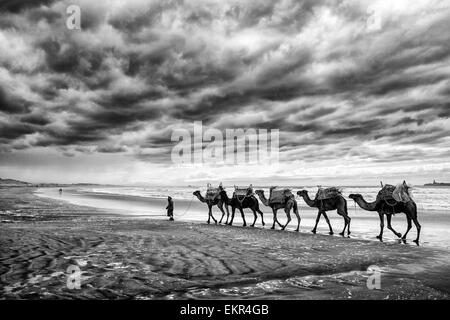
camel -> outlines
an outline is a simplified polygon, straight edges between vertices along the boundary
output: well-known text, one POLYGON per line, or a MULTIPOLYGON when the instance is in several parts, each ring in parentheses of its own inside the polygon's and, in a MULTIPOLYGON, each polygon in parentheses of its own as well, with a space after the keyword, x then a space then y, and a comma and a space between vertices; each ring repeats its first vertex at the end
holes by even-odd
POLYGON ((220 196, 213 199, 214 200, 205 199, 201 194, 199 190, 196 191, 192 193, 202 202, 207 204, 209 212, 208 213, 208 218, 207 223, 210 224, 210 219, 212 218, 216 225, 217 221, 214 217, 212 213, 212 208, 215 204, 216 205, 222 213, 222 216, 219 222, 219 224, 221 224, 225 214, 223 207, 224 203, 227 213, 227 220, 226 225, 228 221, 229 212, 227 203, 224 199, 224 194, 227 200, 228 198, 224 189, 220 192, 220 196))
POLYGON ((297 196, 298 195, 303 198, 306 203, 310 207, 315 207, 319 209, 314 228, 312 229, 312 233, 316 233, 317 226, 320 219, 321 215, 323 215, 329 227, 329 234, 333 235, 334 233, 332 228, 328 217, 325 211, 337 210, 337 213, 344 218, 344 227, 341 233, 338 233, 342 236, 344 236, 346 227, 347 229, 347 236, 351 235, 350 234, 350 223, 351 219, 348 215, 347 206, 347 202, 343 196, 341 195, 332 198, 320 200, 316 199, 313 200, 309 198, 308 191, 302 190, 297 192, 297 196))
POLYGON ((374 202, 366 202, 361 194, 350 194, 349 198, 353 199, 363 210, 378 212, 380 223, 380 234, 376 238, 383 242, 384 216, 385 214, 388 226, 386 227, 390 230, 406 244, 406 237, 412 226, 411 221, 413 221, 417 230, 417 238, 413 242, 419 245, 419 241, 421 226, 418 221, 417 216, 417 205, 412 199, 407 202, 397 202, 392 206, 378 196, 374 202), (401 233, 395 231, 391 225, 391 217, 397 213, 405 213, 407 220, 407 229, 402 238, 401 233))
POLYGON ((285 229, 291 220, 290 212, 292 208, 297 218, 298 224, 296 230, 298 233, 301 219, 298 210, 297 202, 294 197, 290 197, 283 203, 269 203, 269 200, 265 196, 263 190, 256 190, 255 192, 258 196, 263 204, 272 208, 273 216, 273 224, 271 229, 275 229, 275 222, 281 227, 281 231, 285 229), (288 220, 284 226, 278 222, 277 217, 277 211, 280 209, 284 209, 288 220))
MULTIPOLYGON (((257 199, 254 195, 249 195, 245 196, 241 202, 233 193, 233 198, 229 198, 225 192, 223 196, 225 202, 232 207, 231 219, 228 225, 232 226, 234 219, 236 208, 240 211, 243 221, 243 227, 247 226, 243 209, 248 208, 253 212, 254 216, 254 220, 251 227, 254 227, 257 220, 257 212, 261 215, 262 224, 263 228, 265 225, 263 217, 263 212, 259 208, 259 203, 257 199)), ((228 215, 227 220, 228 222, 228 215)))

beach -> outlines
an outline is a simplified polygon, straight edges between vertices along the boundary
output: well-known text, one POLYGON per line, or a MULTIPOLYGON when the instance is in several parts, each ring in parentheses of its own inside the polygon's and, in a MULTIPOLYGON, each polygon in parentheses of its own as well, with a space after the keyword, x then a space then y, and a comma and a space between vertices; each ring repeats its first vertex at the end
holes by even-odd
MULTIPOLYGON (((58 188, 38 188, 33 193, 42 198, 50 198, 58 201, 62 200, 71 204, 99 208, 111 214, 136 218, 166 219, 167 195, 174 197, 175 205, 174 215, 177 221, 205 223, 208 218, 206 205, 193 196, 193 191, 198 190, 204 195, 206 190, 205 186, 177 187, 137 187, 115 186, 88 186, 84 187, 71 187, 65 188, 63 193, 59 195, 58 188)), ((418 207, 418 214, 419 220, 424 226, 421 232, 421 246, 444 248, 450 250, 450 188, 416 188, 413 194, 418 207)), ((351 193, 361 193, 370 201, 374 200, 379 189, 378 187, 343 187, 343 194, 347 201, 349 215, 352 219, 351 224, 351 234, 353 238, 377 241, 375 237, 379 232, 379 217, 377 213, 365 211, 358 206, 347 196, 351 193)), ((296 196, 301 219, 300 230, 308 233, 314 226, 317 214, 317 209, 308 207, 302 198, 296 196)), ((344 220, 334 211, 329 211, 328 216, 336 234, 344 228, 344 220)), ((402 233, 406 230, 406 218, 404 213, 393 215, 392 226, 396 230, 402 233)), ((272 209, 264 205, 259 200, 259 206, 264 215, 263 217, 267 227, 271 227, 273 223, 272 209)), ((301 187, 289 186, 293 193, 302 189, 307 189, 313 198, 318 187, 301 187)), ((328 234, 329 230, 323 217, 318 225, 318 233, 328 234)), ((297 219, 291 211, 291 220, 286 229, 292 231, 297 228, 297 219)), ((392 232, 385 228, 384 240, 394 242, 398 239, 392 232)), ((253 224, 254 216, 249 209, 244 209, 246 224, 253 224)), ((233 225, 242 227, 243 221, 240 212, 236 211, 233 225)), ((284 210, 279 210, 277 218, 283 225, 288 221, 284 210)), ((215 205, 212 210, 214 218, 219 222, 223 215, 215 205)), ((415 237, 416 231, 414 227, 409 233, 408 240, 412 241, 415 237)), ((264 190, 266 195, 270 194, 268 186, 253 188, 264 190)), ((259 214, 255 224, 258 228, 263 225, 259 214)), ((233 187, 225 187, 229 197, 233 194, 233 187)), ((228 218, 224 215, 223 222, 228 218)))
POLYGON ((1 258, 0 271, 1 299, 234 299, 448 299, 450 290, 449 251, 443 248, 402 244, 397 241, 376 242, 371 240, 309 233, 304 227, 300 232, 271 230, 267 227, 243 228, 238 222, 234 227, 186 221, 170 222, 163 218, 127 216, 105 209, 76 205, 69 202, 35 195, 36 188, 0 188, 2 222, 0 226, 1 258), (374 274, 374 270, 380 274, 380 289, 368 290, 367 281, 374 274), (80 289, 75 289, 69 282, 73 269, 78 270, 80 289))

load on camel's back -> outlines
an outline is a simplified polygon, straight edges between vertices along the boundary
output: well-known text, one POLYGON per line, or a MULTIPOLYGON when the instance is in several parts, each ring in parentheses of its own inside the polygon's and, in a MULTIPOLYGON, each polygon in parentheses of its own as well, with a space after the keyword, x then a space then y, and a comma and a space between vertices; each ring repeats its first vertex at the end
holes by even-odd
POLYGON ((210 200, 212 201, 216 199, 220 199, 221 191, 223 190, 222 183, 220 184, 218 188, 214 188, 209 182, 207 185, 207 187, 205 199, 210 200))
POLYGON ((282 188, 272 187, 270 188, 269 205, 276 204, 284 204, 291 198, 295 198, 291 191, 291 189, 286 188, 282 188))
POLYGON ((342 196, 342 189, 336 187, 324 188, 319 187, 319 188, 316 194, 316 199, 318 200, 322 200, 334 198, 340 196, 342 196))
POLYGON ((242 203, 242 202, 245 198, 250 197, 254 195, 252 183, 250 186, 241 188, 242 187, 235 186, 235 190, 233 194, 233 197, 237 199, 242 203))
POLYGON ((378 197, 383 200, 387 203, 393 205, 398 202, 406 203, 412 200, 412 196, 410 191, 411 187, 404 180, 403 183, 399 184, 395 186, 387 184, 383 186, 382 183, 383 188, 378 192, 378 197))

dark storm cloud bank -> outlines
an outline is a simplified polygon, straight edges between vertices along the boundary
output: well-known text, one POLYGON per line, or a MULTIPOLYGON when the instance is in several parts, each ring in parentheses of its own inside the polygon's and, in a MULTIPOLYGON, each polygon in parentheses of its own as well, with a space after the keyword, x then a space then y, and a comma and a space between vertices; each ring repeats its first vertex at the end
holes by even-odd
POLYGON ((20 12, 30 8, 37 7, 41 5, 48 5, 55 1, 53 0, 4 0, 0 2, 0 11, 4 11, 12 13, 20 13, 20 12))
POLYGON ((327 146, 327 154, 335 148, 340 154, 357 154, 355 147, 361 142, 388 143, 392 145, 440 145, 448 134, 449 100, 450 16, 447 8, 420 7, 416 10, 405 8, 406 13, 381 10, 383 28, 374 32, 366 31, 367 7, 348 1, 266 1, 226 3, 220 1, 197 4, 183 1, 139 2, 119 6, 114 2, 100 5, 78 0, 82 10, 82 31, 64 30, 65 9, 70 2, 46 1, 5 1, 0 7, 1 43, 9 48, 0 58, 0 110, 2 146, 40 147, 49 146, 71 148, 75 153, 81 146, 103 153, 125 152, 131 148, 155 151, 150 158, 144 153, 136 154, 141 159, 166 157, 171 144, 170 133, 173 128, 191 126, 194 120, 218 128, 261 128, 282 130, 281 150, 288 152, 313 145, 327 146))
POLYGON ((8 114, 18 114, 27 113, 29 110, 29 108, 32 103, 25 100, 19 97, 10 96, 6 91, 6 90, 1 87, 0 88, 0 111, 1 111, 8 114))

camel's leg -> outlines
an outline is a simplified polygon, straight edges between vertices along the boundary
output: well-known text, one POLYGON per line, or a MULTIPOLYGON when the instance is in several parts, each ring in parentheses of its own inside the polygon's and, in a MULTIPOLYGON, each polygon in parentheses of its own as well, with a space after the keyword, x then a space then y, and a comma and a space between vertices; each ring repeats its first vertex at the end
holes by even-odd
POLYGON ((272 207, 273 215, 273 224, 271 228, 271 229, 275 229, 275 224, 277 221, 277 211, 276 209, 272 207))
POLYGON ((412 227, 412 220, 408 215, 406 216, 407 220, 407 229, 405 233, 402 238, 402 239, 405 243, 407 235, 412 227))
POLYGON ((319 211, 317 216, 316 218, 316 222, 314 228, 312 229, 312 233, 316 234, 317 225, 318 225, 320 218, 322 214, 322 213, 323 212, 319 211))
POLYGON ((321 214, 323 214, 327 223, 329 227, 329 231, 330 229, 329 234, 331 235, 335 234, 334 233, 332 229, 332 227, 328 217, 325 211, 321 214))
POLYGON ((349 237, 350 233, 350 223, 351 219, 348 215, 348 214, 345 209, 343 211, 342 209, 340 210, 338 209, 337 213, 343 217, 344 221, 344 227, 340 235, 343 236, 345 235, 345 231, 347 227, 347 234, 349 237))
POLYGON ((341 216, 343 217, 344 221, 344 227, 341 233, 338 234, 342 236, 346 235, 345 234, 345 231, 347 227, 348 223, 347 217, 345 215, 345 213, 344 213, 339 210, 336 212, 341 216))
POLYGON ((225 204, 225 208, 227 213, 227 217, 225 225, 226 224, 228 224, 229 216, 230 215, 229 211, 228 204, 225 204))
POLYGON ((380 234, 375 238, 377 238, 381 241, 383 241, 382 239, 383 235, 384 223, 384 214, 381 212, 379 212, 380 226, 380 234))
POLYGON ((298 224, 297 223, 297 228, 298 229, 294 230, 298 232, 299 231, 300 223, 301 219, 299 214, 297 205, 294 204, 293 211, 297 218, 298 224))
POLYGON ((344 236, 346 228, 347 228, 347 221, 344 217, 344 227, 341 233, 339 233, 339 235, 344 236))
POLYGON ((260 214, 262 222, 262 226, 264 227, 265 225, 263 217, 263 213, 259 208, 255 210, 260 214))
POLYGON ((421 226, 417 219, 417 217, 415 217, 414 216, 413 221, 416 227, 417 231, 417 236, 416 240, 413 240, 413 242, 415 242, 418 246, 419 244, 419 240, 420 236, 421 226))
POLYGON ((347 227, 347 236, 349 237, 351 232, 350 231, 350 227, 351 219, 348 214, 347 204, 346 200, 344 203, 344 207, 343 207, 342 211, 344 215, 344 219, 346 219, 347 227))
POLYGON ((222 216, 219 222, 219 224, 221 224, 223 219, 225 215, 225 211, 223 209, 223 203, 219 203, 221 204, 218 204, 218 207, 221 212, 222 212, 222 216))
POLYGON ((286 230, 285 229, 291 220, 290 209, 286 208, 285 211, 287 217, 287 221, 285 225, 282 228, 282 230, 286 230))
POLYGON ((210 224, 210 220, 212 216, 212 206, 210 205, 208 205, 208 217, 207 224, 210 224))
POLYGON ((244 213, 242 207, 239 207, 239 211, 240 210, 243 221, 243 227, 246 227, 246 222, 244 213))
POLYGON ((284 226, 278 221, 277 216, 277 210, 279 209, 274 209, 276 208, 272 207, 273 215, 273 224, 271 228, 271 229, 275 229, 275 223, 277 223, 280 227, 284 226))
MULTIPOLYGON (((284 227, 283 226, 278 220, 276 215, 276 221, 280 228, 284 227)), ((278 211, 278 209, 275 210, 278 211)))
POLYGON ((396 232, 391 225, 391 221, 392 215, 388 215, 386 216, 387 222, 387 226, 388 224, 387 228, 391 230, 396 236, 400 238, 402 237, 401 233, 396 232))
POLYGON ((342 215, 344 220, 344 227, 341 233, 338 233, 342 236, 346 235, 345 234, 345 230, 347 229, 347 236, 351 235, 350 234, 350 223, 351 219, 350 217, 346 215, 342 215))
POLYGON ((214 217, 212 211, 212 205, 211 208, 210 213, 211 217, 216 225, 217 225, 217 221, 214 217))
POLYGON ((233 206, 232 205, 232 210, 231 219, 229 224, 231 227, 234 219, 235 213, 236 208, 233 206))
POLYGON ((347 236, 350 236, 351 232, 350 231, 350 227, 351 219, 348 215, 346 216, 348 220, 347 223, 347 236))
POLYGON ((251 208, 252 211, 254 215, 254 220, 252 225, 250 226, 253 227, 254 227, 257 220, 257 216, 256 211, 254 208, 251 208))

